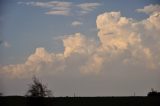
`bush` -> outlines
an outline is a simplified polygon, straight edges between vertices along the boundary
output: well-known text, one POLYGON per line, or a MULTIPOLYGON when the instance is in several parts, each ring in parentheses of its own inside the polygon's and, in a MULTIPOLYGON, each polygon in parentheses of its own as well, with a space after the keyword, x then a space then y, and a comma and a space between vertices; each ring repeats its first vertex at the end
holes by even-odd
POLYGON ((33 97, 48 97, 52 96, 52 94, 51 90, 48 90, 47 86, 42 84, 36 77, 33 77, 33 84, 30 85, 29 89, 26 94, 26 96, 33 97))

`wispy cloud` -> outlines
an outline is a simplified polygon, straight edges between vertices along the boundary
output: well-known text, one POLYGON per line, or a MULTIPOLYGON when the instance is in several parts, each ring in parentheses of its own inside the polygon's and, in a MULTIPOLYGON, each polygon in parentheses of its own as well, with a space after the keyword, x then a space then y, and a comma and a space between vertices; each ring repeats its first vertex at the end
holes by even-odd
POLYGON ((81 9, 80 11, 80 15, 82 15, 87 14, 95 9, 102 4, 98 3, 81 3, 83 4, 78 4, 77 7, 81 9))
POLYGON ((43 7, 47 8, 46 7, 48 8, 57 9, 64 9, 62 10, 67 9, 71 6, 72 3, 70 2, 66 2, 56 1, 52 1, 50 2, 34 2, 33 4, 34 6, 43 7))
POLYGON ((70 13, 70 11, 64 10, 51 10, 47 12, 44 14, 51 15, 61 15, 68 16, 70 13))
POLYGON ((83 23, 79 21, 73 21, 71 25, 77 27, 77 26, 81 26, 83 23))
MULTIPOLYGON (((62 15, 67 16, 71 15, 72 10, 73 11, 76 11, 77 13, 77 10, 80 14, 84 14, 88 13, 93 10, 97 7, 101 5, 98 3, 86 3, 78 4, 74 4, 71 2, 53 1, 49 1, 51 2, 16 2, 21 5, 33 6, 43 8, 47 8, 50 10, 44 13, 48 15, 62 15), (80 11, 79 9, 80 7, 80 11)), ((74 13, 76 12, 72 12, 74 13)))
POLYGON ((95 9, 96 8, 102 4, 99 3, 81 3, 83 4, 78 4, 77 7, 78 7, 85 11, 91 11, 95 9))
POLYGON ((61 15, 68 16, 70 13, 70 9, 72 5, 72 3, 71 2, 67 2, 55 1, 52 1, 48 2, 18 2, 18 4, 30 5, 33 6, 43 8, 47 8, 50 10, 45 13, 45 14, 50 15, 61 15))
POLYGON ((71 2, 67 2, 55 1, 52 1, 48 2, 16 2, 19 4, 30 5, 44 8, 54 8, 52 9, 56 8, 63 9, 69 8, 72 4, 71 2))

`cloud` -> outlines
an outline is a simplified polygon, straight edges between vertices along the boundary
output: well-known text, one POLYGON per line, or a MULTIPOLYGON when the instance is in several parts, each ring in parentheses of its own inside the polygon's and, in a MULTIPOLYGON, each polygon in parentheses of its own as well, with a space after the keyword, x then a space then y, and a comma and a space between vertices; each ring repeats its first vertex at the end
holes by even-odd
POLYGON ((65 2, 57 1, 52 1, 50 2, 36 2, 32 3, 32 5, 40 7, 45 7, 46 9, 46 7, 54 9, 58 9, 63 10, 68 9, 71 5, 73 3, 69 2, 65 2))
POLYGON ((92 52, 94 48, 95 45, 93 41, 86 39, 84 35, 80 33, 76 33, 73 35, 69 35, 69 37, 65 39, 63 39, 64 49, 65 47, 64 52, 64 56, 66 57, 71 56, 72 53, 86 54, 87 52, 87 54, 92 52))
POLYGON ((137 9, 137 12, 149 14, 155 13, 156 12, 160 12, 160 5, 156 4, 157 5, 149 4, 151 5, 146 6, 142 9, 137 9))
MULTIPOLYGON (((150 68, 155 68, 156 66, 152 64, 155 64, 159 62, 154 60, 155 56, 158 55, 158 52, 154 52, 158 50, 153 50, 153 48, 157 49, 156 48, 152 46, 151 42, 155 42, 156 45, 159 45, 158 40, 155 40, 160 38, 158 35, 160 26, 159 28, 159 25, 158 27, 160 16, 156 17, 158 16, 154 14, 158 14, 160 13, 156 13, 149 16, 150 17, 146 19, 141 21, 136 21, 130 18, 122 17, 120 13, 121 12, 111 12, 109 13, 105 13, 98 16, 97 19, 96 24, 97 22, 97 27, 99 30, 98 34, 103 50, 107 51, 107 52, 115 57, 116 55, 120 56, 124 54, 130 55, 130 62, 134 63, 132 64, 138 63, 143 61, 144 62, 147 64, 146 66, 150 68), (128 54, 129 51, 130 54, 128 54), (157 38, 155 39, 152 38, 157 38)), ((125 56, 124 59, 126 58, 125 56)))
MULTIPOLYGON (((29 56, 28 57, 24 63, 20 64, 1 66, 0 68, 0 72, 3 74, 7 73, 8 74, 14 77, 23 77, 30 76, 36 74, 44 75, 48 74, 52 74, 60 72, 64 70, 65 70, 67 64, 69 59, 69 63, 73 61, 74 57, 73 55, 75 54, 81 56, 82 58, 86 55, 90 53, 93 49, 94 43, 92 43, 92 41, 86 39, 85 36, 80 33, 76 33, 72 35, 64 35, 68 37, 63 38, 64 50, 64 52, 55 54, 56 53, 48 53, 46 49, 42 47, 36 48, 35 52, 29 56)), ((78 61, 77 59, 76 61, 78 61)))
POLYGON ((52 1, 48 2, 18 2, 18 4, 30 5, 38 7, 47 8, 58 9, 65 10, 63 9, 67 9, 73 4, 71 2, 67 2, 57 1, 52 1))
POLYGON ((81 14, 85 14, 89 13, 89 12, 94 10, 95 9, 102 4, 98 3, 81 3, 83 4, 78 4, 77 7, 78 7, 82 10, 81 11, 80 10, 81 14))
POLYGON ((32 6, 41 8, 45 8, 50 9, 44 13, 48 15, 59 15, 70 16, 72 12, 73 13, 78 13, 73 15, 81 14, 85 14, 88 13, 93 10, 97 7, 100 6, 100 3, 89 3, 75 4, 71 3, 73 2, 59 1, 50 1, 48 2, 17 2, 17 4, 22 5, 32 6), (80 7, 80 11, 79 9, 80 7))
POLYGON ((24 63, 20 64, 1 66, 0 68, 1 72, 8 73, 19 76, 24 74, 26 75, 35 73, 46 74, 53 74, 63 72, 72 74, 76 70, 82 74, 99 74, 102 72, 127 69, 128 66, 134 68, 138 70, 142 69, 145 70, 158 70, 160 67, 160 48, 159 50, 160 44, 160 35, 159 37, 160 29, 160 14, 158 11, 149 15, 149 17, 140 21, 137 21, 133 19, 122 16, 120 12, 106 12, 101 14, 97 16, 96 22, 98 31, 98 36, 99 40, 97 41, 93 39, 87 37, 81 33, 77 33, 69 35, 65 35, 62 39, 64 48, 64 51, 60 53, 51 53, 47 52, 44 48, 37 48, 34 53, 29 56, 24 63))
POLYGON ((108 13, 105 13, 98 16, 97 19, 96 24, 97 22, 97 27, 99 30, 98 35, 100 39, 100 41, 104 49, 114 51, 122 51, 128 49, 128 45, 129 46, 135 45, 140 43, 140 39, 138 35, 133 31, 130 31, 132 22, 132 19, 128 19, 125 17, 121 17, 121 16, 120 12, 112 12, 108 13))
POLYGON ((4 47, 9 48, 12 46, 7 42, 5 40, 4 45, 4 47))
POLYGON ((67 16, 71 13, 69 11, 63 10, 51 10, 47 12, 44 14, 51 15, 62 15, 67 16))
POLYGON ((29 5, 36 7, 44 8, 48 8, 50 10, 44 13, 46 14, 49 15, 62 15, 66 16, 70 15, 70 9, 72 5, 72 3, 70 2, 54 1, 49 1, 51 2, 18 2, 18 4, 23 4, 28 6, 29 5))
POLYGON ((91 11, 95 9, 96 7, 102 5, 99 3, 84 3, 76 5, 83 10, 86 11, 91 11))
POLYGON ((103 57, 98 55, 99 54, 94 54, 94 55, 90 57, 86 64, 82 66, 80 71, 85 74, 95 73, 96 74, 100 72, 103 66, 104 60, 104 58, 103 57))
POLYGON ((11 44, 9 42, 5 41, 0 41, 0 45, 4 46, 6 48, 10 48, 11 46, 11 44))
POLYGON ((26 63, 12 65, 8 65, 3 67, 1 67, 1 73, 5 73, 4 72, 9 74, 10 75, 14 77, 24 77, 32 75, 41 73, 42 70, 45 71, 43 74, 50 74, 45 70, 50 70, 48 71, 54 70, 55 73, 58 70, 60 70, 64 68, 63 65, 63 60, 64 62, 63 55, 61 54, 48 53, 44 48, 36 48, 35 52, 29 56, 25 62, 26 63))
POLYGON ((71 25, 77 27, 75 26, 80 26, 84 23, 77 21, 73 21, 71 25))
POLYGON ((159 50, 157 50, 159 44, 160 47, 160 38, 159 34, 158 34, 160 30, 158 25, 160 21, 160 17, 159 12, 154 12, 154 14, 151 14, 148 18, 141 21, 137 21, 131 18, 123 17, 120 12, 107 12, 97 16, 97 21, 96 19, 97 27, 98 31, 99 29, 98 35, 100 42, 99 47, 95 48, 95 50, 86 63, 87 64, 83 66, 83 71, 86 73, 91 73, 96 71, 97 72, 101 72, 101 71, 106 69, 108 65, 109 64, 117 62, 124 62, 124 64, 118 63, 121 64, 121 69, 129 64, 136 67, 140 67, 139 65, 141 64, 141 67, 144 67, 148 70, 154 70, 159 69, 160 65, 159 64, 159 59, 157 59, 157 56, 159 56, 159 50), (154 43, 157 46, 153 46, 153 41, 154 43), (95 57, 96 55, 97 59, 95 57))

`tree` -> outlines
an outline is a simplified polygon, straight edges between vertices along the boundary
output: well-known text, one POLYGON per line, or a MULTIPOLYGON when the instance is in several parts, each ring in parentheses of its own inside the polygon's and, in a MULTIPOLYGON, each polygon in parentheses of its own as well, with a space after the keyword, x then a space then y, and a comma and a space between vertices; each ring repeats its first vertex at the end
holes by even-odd
POLYGON ((33 80, 33 84, 30 85, 29 89, 26 94, 26 96, 35 97, 48 97, 52 96, 52 94, 51 90, 48 90, 47 86, 43 84, 38 80, 40 79, 37 79, 34 75, 33 80))

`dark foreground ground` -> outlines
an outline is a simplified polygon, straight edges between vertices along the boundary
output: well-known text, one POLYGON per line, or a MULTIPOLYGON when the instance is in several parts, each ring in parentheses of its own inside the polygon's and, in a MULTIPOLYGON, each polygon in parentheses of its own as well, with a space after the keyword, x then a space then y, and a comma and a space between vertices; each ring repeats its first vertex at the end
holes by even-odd
POLYGON ((5 97, 0 97, 0 106, 94 106, 92 105, 101 106, 160 106, 160 97, 63 97, 45 98, 36 98, 17 96, 9 96, 5 97))

